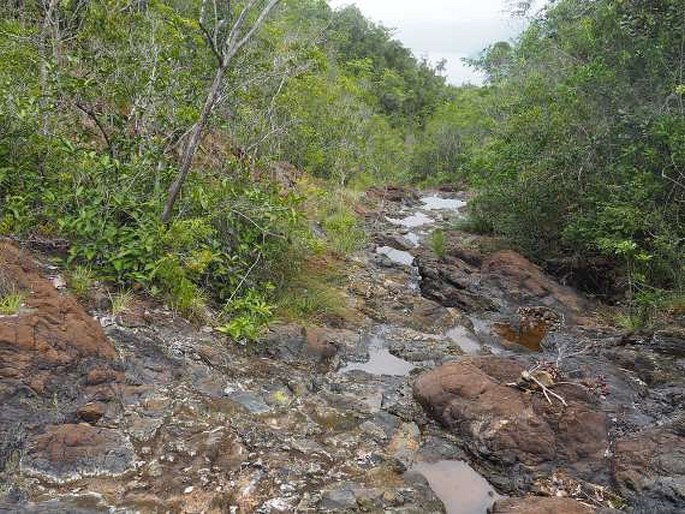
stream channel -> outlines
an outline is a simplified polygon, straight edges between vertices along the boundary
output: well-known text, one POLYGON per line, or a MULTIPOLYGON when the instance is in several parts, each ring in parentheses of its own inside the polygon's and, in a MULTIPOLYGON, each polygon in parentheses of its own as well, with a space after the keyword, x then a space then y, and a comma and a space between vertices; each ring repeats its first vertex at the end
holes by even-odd
MULTIPOLYGON (((385 223, 402 240, 402 249, 387 245, 380 245, 375 248, 375 253, 381 260, 382 268, 400 267, 408 271, 407 291, 418 293, 420 279, 413 252, 425 245, 430 247, 433 230, 448 228, 460 217, 466 201, 459 198, 449 198, 432 194, 420 198, 418 207, 406 207, 399 213, 404 215, 398 218, 386 216, 385 223)), ((501 497, 487 481, 464 460, 431 460, 419 458, 408 471, 420 474, 427 480, 431 488, 444 504, 447 514, 485 514, 495 501, 501 497)), ((366 349, 368 359, 358 362, 349 362, 339 369, 340 374, 358 371, 377 376, 409 377, 412 370, 418 369, 416 365, 391 353, 392 327, 382 326, 371 336, 367 338, 366 349)), ((464 325, 458 324, 445 331, 442 337, 458 345, 463 354, 478 354, 484 347, 464 325)), ((483 320, 471 320, 475 326, 480 325, 487 332, 488 323, 483 320)), ((502 349, 489 347, 496 352, 502 349)))

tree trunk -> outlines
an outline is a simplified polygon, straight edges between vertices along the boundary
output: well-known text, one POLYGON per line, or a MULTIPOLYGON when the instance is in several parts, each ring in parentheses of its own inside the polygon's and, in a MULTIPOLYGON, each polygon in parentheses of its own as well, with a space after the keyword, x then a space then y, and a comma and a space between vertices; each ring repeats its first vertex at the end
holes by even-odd
POLYGON ((192 165, 194 157, 200 142, 202 134, 208 122, 210 116, 219 96, 224 75, 226 70, 226 66, 218 66, 214 79, 209 90, 199 119, 192 130, 190 138, 184 150, 178 175, 172 184, 169 189, 166 203, 161 217, 161 221, 166 224, 170 220, 174 205, 192 165))

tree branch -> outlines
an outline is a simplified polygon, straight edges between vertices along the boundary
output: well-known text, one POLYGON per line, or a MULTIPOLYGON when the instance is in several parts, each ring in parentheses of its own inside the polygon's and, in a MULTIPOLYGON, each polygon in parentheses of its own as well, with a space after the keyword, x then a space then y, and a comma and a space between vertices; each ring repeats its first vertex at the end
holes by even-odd
POLYGON ((94 121, 105 141, 107 145, 109 153, 113 160, 117 158, 117 154, 116 150, 109 137, 106 131, 98 119, 96 114, 93 110, 89 109, 78 102, 75 102, 74 105, 81 111, 94 121))
POLYGON ((250 40, 254 34, 261 26, 264 22, 270 13, 280 2, 280 0, 270 0, 269 4, 262 11, 250 30, 245 36, 245 37, 238 42, 235 48, 234 53, 236 52, 250 40))

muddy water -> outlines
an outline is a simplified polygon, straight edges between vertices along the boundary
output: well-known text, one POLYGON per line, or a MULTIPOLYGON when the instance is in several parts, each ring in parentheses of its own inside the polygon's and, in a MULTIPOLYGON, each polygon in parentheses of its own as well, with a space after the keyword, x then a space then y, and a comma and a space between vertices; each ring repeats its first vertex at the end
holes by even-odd
POLYGON ((420 236, 414 232, 410 232, 404 235, 404 237, 411 242, 415 246, 419 246, 420 236))
POLYGON ((517 327, 507 323, 497 323, 493 324, 493 330, 504 339, 509 342, 517 344, 536 352, 540 351, 542 342, 547 334, 549 330, 546 324, 538 322, 532 322, 530 323, 525 323, 517 327))
MULTIPOLYGON (((456 460, 443 460, 435 462, 418 462, 409 470, 423 475, 436 495, 443 503, 448 514, 486 514, 498 496, 490 484, 465 462, 456 460)), ((421 205, 402 212, 403 217, 385 219, 396 227, 399 233, 417 247, 421 244, 434 228, 450 217, 456 217, 467 202, 454 198, 446 198, 433 195, 420 198, 421 205)), ((342 373, 359 370, 375 375, 407 376, 416 366, 391 354, 383 330, 371 339, 368 347, 369 359, 365 362, 351 362, 341 369, 342 373)), ((483 345, 475 335, 463 326, 459 325, 447 331, 443 336, 457 344, 465 354, 479 354, 483 349, 483 345)), ((388 257, 393 263, 412 268, 411 289, 418 289, 419 278, 417 269, 413 266, 414 260, 412 253, 387 246, 376 247, 375 252, 388 257)))
POLYGON ((400 219, 390 218, 386 218, 389 222, 395 225, 402 226, 408 228, 414 228, 421 227, 427 225, 433 224, 434 220, 426 214, 422 212, 418 212, 400 219))
POLYGON ((485 514, 499 496, 485 479, 463 461, 442 460, 433 463, 419 462, 412 467, 412 471, 418 472, 426 478, 431 488, 441 500, 445 506, 447 514, 485 514))

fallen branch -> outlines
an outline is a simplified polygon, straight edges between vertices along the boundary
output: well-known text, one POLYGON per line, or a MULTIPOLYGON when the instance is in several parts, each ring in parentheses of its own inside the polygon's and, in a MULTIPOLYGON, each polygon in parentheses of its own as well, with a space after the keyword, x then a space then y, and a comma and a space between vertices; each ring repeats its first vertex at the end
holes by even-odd
POLYGON ((549 403, 552 404, 552 402, 548 396, 551 395, 559 400, 564 406, 568 406, 568 405, 564 398, 552 391, 533 375, 524 371, 522 374, 522 378, 532 381, 540 387, 549 403))
POLYGON ((521 380, 517 382, 507 383, 507 386, 531 391, 535 391, 535 385, 541 391, 549 404, 553 404, 551 397, 555 398, 561 402, 564 406, 569 406, 563 397, 551 390, 552 387, 558 384, 554 379, 554 374, 542 369, 540 364, 537 364, 528 370, 524 370, 521 374, 521 380), (544 377, 544 382, 538 377, 544 377))

